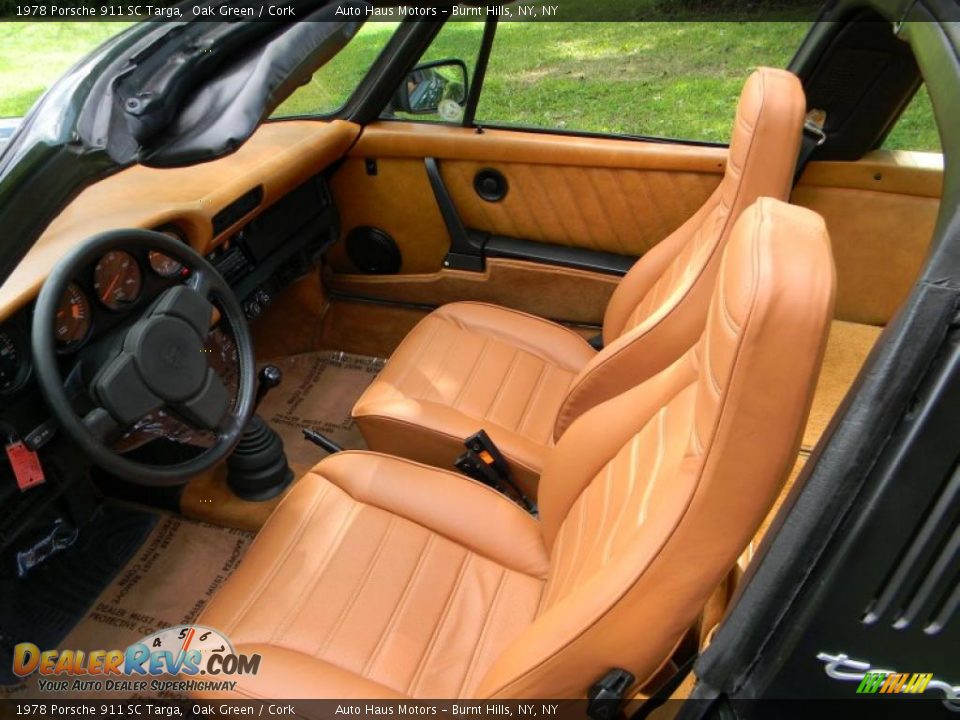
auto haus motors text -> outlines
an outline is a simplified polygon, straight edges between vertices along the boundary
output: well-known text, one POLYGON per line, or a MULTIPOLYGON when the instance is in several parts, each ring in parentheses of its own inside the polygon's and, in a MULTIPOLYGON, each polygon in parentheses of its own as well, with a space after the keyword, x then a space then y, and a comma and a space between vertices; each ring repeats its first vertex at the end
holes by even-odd
MULTIPOLYGON (((206 676, 254 675, 258 672, 261 659, 259 654, 220 652, 153 650, 144 643, 136 643, 123 650, 42 650, 34 643, 20 643, 14 647, 13 671, 19 678, 25 678, 36 672, 43 678, 49 678, 52 686, 54 677, 66 684, 63 676, 81 676, 95 683, 104 676, 119 677, 180 675, 190 677, 201 675, 206 676)), ((81 689, 95 690, 105 689, 110 680, 106 680, 102 688, 88 686, 81 689)), ((68 689, 64 687, 49 687, 53 690, 68 689)))

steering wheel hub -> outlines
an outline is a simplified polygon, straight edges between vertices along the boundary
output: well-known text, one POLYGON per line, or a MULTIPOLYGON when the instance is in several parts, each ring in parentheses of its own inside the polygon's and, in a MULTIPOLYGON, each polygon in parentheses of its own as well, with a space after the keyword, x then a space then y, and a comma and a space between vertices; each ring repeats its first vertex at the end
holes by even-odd
POLYGON ((142 321, 131 329, 124 343, 124 349, 135 357, 137 367, 147 387, 155 394, 167 402, 181 402, 195 395, 202 387, 207 372, 207 361, 204 355, 204 343, 192 328, 184 321, 178 318, 161 315, 142 321))

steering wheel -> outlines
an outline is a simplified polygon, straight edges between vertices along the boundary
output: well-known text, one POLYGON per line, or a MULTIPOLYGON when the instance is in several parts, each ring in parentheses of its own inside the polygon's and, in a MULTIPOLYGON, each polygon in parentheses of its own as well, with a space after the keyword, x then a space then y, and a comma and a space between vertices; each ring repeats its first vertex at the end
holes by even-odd
POLYGON ((150 486, 170 486, 182 484, 225 459, 238 442, 253 411, 256 386, 256 372, 252 341, 244 312, 228 284, 210 263, 186 245, 158 232, 131 229, 107 232, 94 236, 67 254, 50 274, 38 295, 32 323, 32 352, 38 384, 60 426, 96 464, 115 475, 138 484, 150 486), (164 290, 134 322, 114 331, 116 343, 100 343, 111 348, 90 381, 83 380, 90 409, 77 410, 67 391, 58 363, 54 330, 57 308, 73 276, 109 251, 139 247, 158 251, 179 262, 190 271, 187 281, 164 290), (146 464, 124 456, 110 448, 109 439, 138 420, 160 409, 168 409, 194 429, 214 433, 214 444, 193 459, 171 465, 146 464), (234 335, 239 366, 237 396, 232 405, 225 384, 208 362, 209 354, 204 352, 215 304, 234 335))

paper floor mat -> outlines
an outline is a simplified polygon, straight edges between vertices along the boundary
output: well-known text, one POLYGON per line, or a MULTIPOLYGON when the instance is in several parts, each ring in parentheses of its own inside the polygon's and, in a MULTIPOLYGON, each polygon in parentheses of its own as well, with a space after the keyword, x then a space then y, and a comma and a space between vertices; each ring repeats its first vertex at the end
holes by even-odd
POLYGON ((347 449, 364 449, 366 445, 351 415, 352 407, 387 362, 379 358, 328 351, 289 356, 265 362, 280 367, 283 373, 283 382, 267 396, 257 412, 281 435, 288 458, 296 477, 300 477, 326 455, 324 451, 303 439, 301 428, 309 428, 323 433, 347 449))
MULTIPOLYGON (((162 516, 142 546, 58 647, 62 649, 103 650, 124 649, 138 640, 163 628, 193 622, 237 565, 254 537, 252 533, 166 516, 162 516)), ((38 690, 37 675, 33 675, 22 685, 6 691, 14 698, 95 698, 119 694, 90 692, 43 693, 38 690)), ((147 692, 137 696, 150 697, 147 692)))

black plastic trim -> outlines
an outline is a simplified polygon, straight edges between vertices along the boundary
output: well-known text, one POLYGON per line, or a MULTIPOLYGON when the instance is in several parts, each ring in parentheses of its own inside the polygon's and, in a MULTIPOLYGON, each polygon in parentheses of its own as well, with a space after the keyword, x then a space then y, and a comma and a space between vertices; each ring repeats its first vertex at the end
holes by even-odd
POLYGON ((264 197, 264 190, 263 185, 258 185, 227 205, 215 214, 212 220, 213 235, 218 236, 250 214, 261 205, 264 197))
POLYGON ((472 242, 441 176, 437 159, 428 156, 424 161, 429 181, 450 237, 450 246, 449 251, 443 262, 444 268, 475 271, 482 271, 484 267, 482 248, 472 242))
POLYGON ((468 95, 462 122, 463 126, 468 127, 473 125, 476 112, 496 32, 498 20, 495 16, 488 18, 485 25, 470 91, 468 95))
POLYGON ((625 275, 639 258, 605 252, 573 247, 546 244, 533 241, 497 236, 490 236, 483 245, 485 256, 492 257, 514 258, 558 266, 585 270, 619 276, 625 275))

